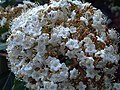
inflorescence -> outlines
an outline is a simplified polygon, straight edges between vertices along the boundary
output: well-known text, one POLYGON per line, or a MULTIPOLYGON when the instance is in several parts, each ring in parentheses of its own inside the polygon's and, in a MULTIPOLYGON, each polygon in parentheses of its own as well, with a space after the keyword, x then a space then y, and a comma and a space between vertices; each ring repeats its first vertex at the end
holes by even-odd
POLYGON ((18 17, 13 20, 11 24, 11 34, 7 40, 8 44, 7 50, 8 54, 8 59, 10 62, 10 66, 13 73, 20 79, 26 81, 26 87, 31 89, 38 90, 95 90, 110 90, 112 89, 119 90, 120 84, 116 79, 114 74, 118 66, 119 57, 117 44, 119 41, 118 33, 112 28, 107 28, 107 17, 99 10, 94 7, 89 3, 83 3, 80 1, 74 0, 76 1, 66 0, 51 0, 51 2, 42 6, 39 5, 24 12, 18 17))

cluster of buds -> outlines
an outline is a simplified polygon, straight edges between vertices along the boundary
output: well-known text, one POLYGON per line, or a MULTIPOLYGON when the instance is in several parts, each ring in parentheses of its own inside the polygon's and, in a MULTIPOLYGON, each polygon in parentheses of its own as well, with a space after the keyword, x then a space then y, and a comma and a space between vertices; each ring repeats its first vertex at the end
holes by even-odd
POLYGON ((9 31, 11 24, 10 24, 13 19, 19 16, 20 16, 21 13, 26 11, 28 9, 34 7, 35 4, 31 2, 27 1, 23 1, 23 4, 19 4, 16 6, 10 6, 4 7, 0 7, 0 35, 1 33, 0 38, 0 42, 3 41, 5 41, 9 33, 9 31))
POLYGON ((118 34, 115 30, 111 28, 107 28, 107 19, 105 15, 99 10, 95 8, 89 3, 83 3, 80 1, 74 0, 76 1, 68 0, 51 0, 50 4, 46 4, 41 6, 36 5, 34 8, 29 9, 11 22, 11 34, 7 40, 8 44, 7 50, 8 54, 8 59, 10 62, 10 68, 18 78, 26 82, 26 87, 31 89, 38 90, 96 90, 119 90, 120 84, 116 79, 114 74, 118 66, 119 57, 117 44, 119 40, 118 34))
POLYGON ((33 7, 35 4, 28 1, 23 1, 23 4, 19 4, 16 6, 7 6, 6 8, 0 7, 0 27, 4 27, 5 26, 9 28, 10 24, 13 19, 17 17, 23 12, 29 8, 33 7))

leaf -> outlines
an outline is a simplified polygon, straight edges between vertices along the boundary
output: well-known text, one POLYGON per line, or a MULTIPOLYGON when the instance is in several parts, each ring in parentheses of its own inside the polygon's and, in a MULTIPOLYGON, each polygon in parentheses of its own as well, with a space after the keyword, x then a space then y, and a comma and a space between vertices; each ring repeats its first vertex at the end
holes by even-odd
POLYGON ((8 25, 4 25, 6 26, 0 27, 0 35, 8 31, 9 28, 8 25))
POLYGON ((69 65, 73 64, 73 61, 71 59, 67 59, 65 62, 65 64, 69 66, 69 65))
POLYGON ((14 81, 14 85, 12 89, 13 90, 26 90, 25 86, 25 82, 15 79, 14 81))
POLYGON ((11 6, 16 4, 16 0, 6 0, 0 4, 2 5, 1 6, 5 8, 6 7, 10 5, 11 5, 11 6))
POLYGON ((13 85, 14 78, 14 74, 11 72, 10 72, 3 87, 2 90, 11 90, 11 89, 13 85))
POLYGON ((7 48, 7 44, 5 43, 0 43, 0 50, 5 50, 7 48))

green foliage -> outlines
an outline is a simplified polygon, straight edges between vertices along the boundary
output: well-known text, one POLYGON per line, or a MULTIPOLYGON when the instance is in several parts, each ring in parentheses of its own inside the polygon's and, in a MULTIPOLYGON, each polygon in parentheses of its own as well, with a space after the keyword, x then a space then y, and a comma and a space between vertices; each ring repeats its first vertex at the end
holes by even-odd
POLYGON ((11 6, 16 4, 16 0, 6 0, 0 5, 5 8, 6 7, 10 5, 11 5, 11 6))
POLYGON ((8 76, 7 76, 5 80, 6 80, 4 85, 2 89, 3 90, 11 90, 13 84, 14 76, 14 75, 11 71, 8 76))
POLYGON ((5 50, 7 47, 6 43, 0 43, 0 50, 5 50))
POLYGON ((0 35, 8 31, 8 26, 2 26, 4 27, 0 27, 0 35))
POLYGON ((25 82, 23 82, 19 80, 15 79, 14 81, 14 85, 12 89, 13 90, 27 90, 25 87, 25 82))

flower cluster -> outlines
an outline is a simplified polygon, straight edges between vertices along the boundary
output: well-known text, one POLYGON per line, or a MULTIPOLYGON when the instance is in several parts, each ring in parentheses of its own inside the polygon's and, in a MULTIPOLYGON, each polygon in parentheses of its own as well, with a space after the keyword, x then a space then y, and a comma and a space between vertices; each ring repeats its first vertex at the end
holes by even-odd
POLYGON ((35 4, 31 2, 27 1, 23 1, 23 4, 18 4, 18 6, 7 6, 6 8, 0 7, 0 28, 4 26, 10 27, 9 26, 10 22, 15 18, 19 16, 21 13, 29 8, 34 6, 35 4))
POLYGON ((115 74, 117 68, 119 57, 117 50, 118 37, 117 32, 113 29, 108 29, 106 25, 107 23, 105 15, 103 15, 101 11, 96 9, 89 3, 83 3, 80 1, 74 0, 76 1, 68 0, 51 0, 50 4, 46 4, 42 6, 37 6, 28 10, 20 15, 17 19, 16 17, 11 24, 11 34, 7 40, 8 44, 7 50, 8 54, 8 59, 10 62, 11 69, 18 78, 24 80, 26 83, 26 87, 36 90, 86 90, 84 89, 93 90, 109 90, 114 89, 118 90, 120 86, 119 82, 115 81, 115 77, 114 72, 115 74), (113 35, 117 35, 114 38, 113 35))

